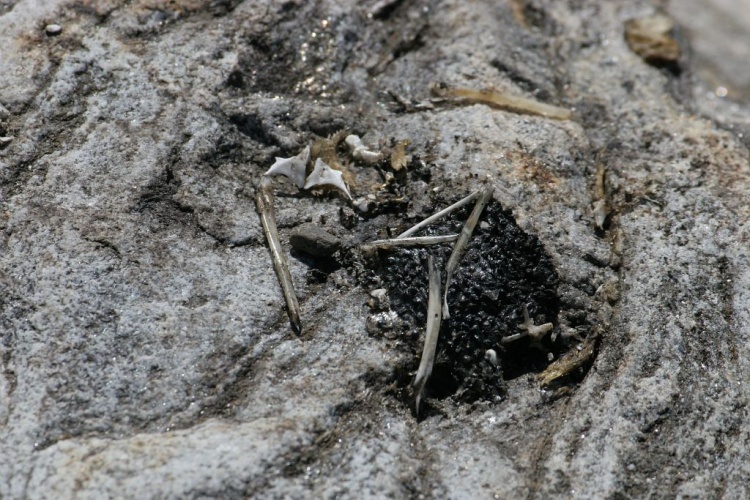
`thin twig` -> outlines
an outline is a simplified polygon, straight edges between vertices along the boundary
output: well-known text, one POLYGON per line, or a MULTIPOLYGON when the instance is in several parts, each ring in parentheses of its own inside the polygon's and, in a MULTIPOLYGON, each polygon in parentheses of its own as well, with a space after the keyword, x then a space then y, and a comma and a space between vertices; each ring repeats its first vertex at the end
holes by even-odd
POLYGON ((423 397, 424 389, 433 369, 441 321, 441 306, 440 302, 441 292, 441 274, 436 262, 432 255, 428 256, 429 278, 428 306, 425 342, 418 371, 413 384, 415 395, 415 405, 417 416, 419 415, 420 404, 423 397))
POLYGON ((451 234, 449 235, 443 235, 419 237, 400 238, 392 239, 376 240, 361 246, 362 251, 367 252, 375 249, 390 250, 399 247, 418 247, 453 242, 457 240, 459 236, 458 234, 451 234))
POLYGON ((275 217, 273 186, 269 177, 263 176, 260 185, 256 191, 256 204, 261 220, 266 238, 271 252, 273 264, 283 292, 291 325, 296 334, 300 334, 301 328, 299 303, 295 294, 292 280, 288 264, 280 243, 275 217))
POLYGON ((476 191, 461 200, 431 216, 404 232, 397 236, 398 239, 408 237, 424 227, 425 227, 439 219, 455 211, 479 197, 481 191, 476 191))
POLYGON ((394 101, 402 108, 403 112, 408 113, 412 113, 416 112, 432 110, 434 109, 434 105, 428 101, 414 103, 408 100, 394 91, 388 90, 387 92, 394 101))
POLYGON ((446 319, 450 318, 447 302, 447 295, 452 277, 468 247, 468 244, 474 229, 486 205, 491 199, 494 192, 494 187, 489 187, 482 192, 471 214, 462 229, 461 235, 455 244, 446 268, 446 279, 444 291, 443 308, 443 315, 446 319))
POLYGON ((441 82, 431 85, 431 93, 439 98, 446 98, 469 104, 480 103, 517 113, 524 113, 537 115, 560 120, 569 120, 572 114, 569 109, 556 106, 490 89, 480 90, 450 86, 441 82))

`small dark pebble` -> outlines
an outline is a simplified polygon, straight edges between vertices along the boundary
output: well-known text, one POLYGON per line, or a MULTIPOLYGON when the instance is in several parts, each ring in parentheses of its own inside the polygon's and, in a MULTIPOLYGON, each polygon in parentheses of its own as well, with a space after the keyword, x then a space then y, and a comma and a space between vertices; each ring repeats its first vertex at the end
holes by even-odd
POLYGON ((314 224, 310 223, 306 223, 298 226, 292 230, 290 237, 290 243, 293 248, 299 251, 318 257, 328 257, 334 254, 341 246, 341 240, 314 224))

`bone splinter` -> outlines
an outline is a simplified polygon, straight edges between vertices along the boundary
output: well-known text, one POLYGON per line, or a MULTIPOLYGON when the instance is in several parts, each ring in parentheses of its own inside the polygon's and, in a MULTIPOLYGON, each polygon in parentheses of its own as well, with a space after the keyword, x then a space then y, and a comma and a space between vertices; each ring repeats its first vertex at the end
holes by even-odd
POLYGON ((455 271, 458 267, 468 247, 468 244, 474 229, 485 207, 491 199, 494 192, 494 187, 489 187, 482 192, 471 214, 463 227, 459 238, 455 244, 446 267, 446 280, 444 289, 443 308, 443 317, 449 319, 450 317, 447 302, 447 296, 452 276, 455 271))
POLYGON ((269 177, 263 176, 259 187, 256 192, 256 204, 272 256, 272 261, 283 292, 291 325, 296 334, 300 334, 301 330, 300 311, 299 303, 295 294, 292 280, 288 264, 280 243, 275 217, 274 206, 274 197, 273 186, 269 177))
POLYGON ((480 194, 480 190, 475 192, 462 199, 457 202, 425 219, 411 228, 398 235, 397 239, 405 238, 413 234, 424 227, 425 227, 439 219, 457 210, 463 206, 478 198, 480 194))
POLYGON ((480 103, 517 113, 526 113, 561 120, 569 120, 572 114, 569 109, 556 106, 490 89, 480 90, 451 86, 441 82, 431 85, 431 91, 436 97, 452 99, 469 104, 480 103))
POLYGON ((421 402, 426 384, 431 374, 434 362, 441 321, 441 273, 432 255, 428 256, 429 278, 428 305, 425 342, 419 368, 413 384, 415 395, 415 408, 418 417, 421 402))
POLYGON ((388 250, 399 247, 419 247, 452 242, 457 241, 459 234, 450 234, 448 235, 443 235, 419 237, 413 237, 377 240, 365 244, 361 247, 363 251, 367 251, 377 249, 383 249, 388 250))

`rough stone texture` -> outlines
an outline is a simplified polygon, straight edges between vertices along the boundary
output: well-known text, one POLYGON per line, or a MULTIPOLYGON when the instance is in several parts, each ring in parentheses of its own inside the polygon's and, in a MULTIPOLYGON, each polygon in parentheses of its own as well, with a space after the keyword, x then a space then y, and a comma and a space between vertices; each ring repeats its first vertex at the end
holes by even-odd
POLYGON ((290 245, 297 250, 308 253, 311 255, 321 257, 329 257, 341 248, 341 241, 321 227, 310 223, 305 223, 294 228, 291 232, 289 238, 290 245))
MULTIPOLYGON (((685 50, 677 73, 651 67, 630 51, 622 38, 625 20, 654 12, 650 2, 404 0, 395 2, 315 1, 0 1, 0 136, 12 138, 0 157, 0 498, 202 497, 306 498, 673 497, 750 497, 750 322, 748 104, 705 93, 722 82, 722 70, 747 63, 722 61, 718 72, 704 65, 719 49, 697 20, 722 18, 696 15, 678 38, 686 50, 692 37, 701 40, 695 51, 685 50), (253 202, 254 182, 276 157, 293 155, 314 138, 347 128, 375 144, 408 138, 414 176, 407 177, 408 217, 431 211, 428 189, 465 193, 491 178, 499 203, 512 210, 520 227, 540 239, 558 271, 560 302, 587 310, 603 329, 599 353, 586 379, 555 400, 544 396, 532 373, 510 380, 502 401, 465 404, 450 398, 430 401, 436 411, 418 423, 395 387, 415 361, 404 339, 367 334, 367 294, 354 252, 321 280, 310 280, 308 263, 291 257, 291 270, 302 306, 303 337, 292 336, 253 202), (491 86, 575 109, 573 121, 560 122, 473 105, 401 114, 386 91, 421 100, 434 80, 478 88, 491 86), (603 232, 593 223, 594 172, 603 164, 610 215, 603 232), (44 34, 48 23, 63 26, 59 37, 44 34)), ((372 239, 400 220, 396 211, 360 220, 338 198, 301 195, 291 184, 278 180, 277 219, 285 243, 289 229, 305 222, 336 221, 355 243, 372 239)), ((367 195, 380 177, 376 170, 352 165, 354 197, 367 195)), ((746 89, 749 83, 737 72, 725 88, 746 89)), ((747 17, 736 16, 732 26, 747 38, 747 17)), ((728 2, 714 8, 698 1, 702 9, 726 16, 728 2)))

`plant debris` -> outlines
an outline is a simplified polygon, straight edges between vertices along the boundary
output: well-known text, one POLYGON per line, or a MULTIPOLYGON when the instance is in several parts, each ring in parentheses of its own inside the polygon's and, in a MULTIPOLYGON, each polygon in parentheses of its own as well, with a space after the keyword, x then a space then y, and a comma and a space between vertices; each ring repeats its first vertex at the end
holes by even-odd
POLYGON ((445 243, 450 243, 455 242, 459 237, 458 233, 457 234, 443 235, 417 237, 401 237, 393 239, 377 240, 365 244, 360 247, 363 252, 368 253, 378 249, 384 250, 395 249, 401 247, 420 247, 445 243))
POLYGON ((424 392, 425 386, 432 372, 435 358, 441 322, 441 273, 435 260, 431 254, 428 258, 428 277, 429 281, 428 296, 427 319, 424 346, 420 363, 413 385, 414 389, 415 405, 415 413, 419 416, 420 405, 424 392))
POLYGON ((287 260, 279 240, 274 207, 274 192, 272 182, 268 176, 262 176, 260 184, 256 190, 256 206, 259 213, 266 238, 271 252, 272 260, 287 306, 287 310, 292 328, 296 334, 301 334, 300 307, 295 292, 287 260))
POLYGON ((494 187, 490 187, 483 190, 470 215, 463 226, 459 237, 454 246, 446 267, 446 280, 443 304, 443 314, 446 319, 450 317, 447 297, 450 286, 451 280, 455 271, 458 267, 468 247, 473 232, 486 205, 492 198, 494 191, 494 187))
POLYGON ((406 148, 410 142, 406 140, 401 140, 396 142, 396 144, 391 153, 390 161, 392 170, 395 172, 397 172, 405 168, 408 164, 410 160, 406 153, 406 148))
POLYGON ((451 86, 442 82, 431 84, 431 92, 435 97, 468 104, 484 104, 501 109, 518 113, 532 114, 560 120, 567 120, 571 118, 571 110, 543 103, 526 98, 509 94, 495 90, 487 89, 480 90, 451 86))
POLYGON ((601 335, 597 331, 586 338, 580 346, 567 352, 557 360, 551 364, 541 373, 537 377, 542 388, 549 388, 558 385, 567 379, 576 376, 580 376, 584 374, 587 368, 593 361, 595 357, 601 335))
POLYGON ((304 188, 307 171, 307 166, 310 160, 310 148, 308 145, 301 153, 294 157, 286 158, 276 157, 274 163, 264 175, 269 176, 282 175, 292 180, 299 189, 304 188))
POLYGON ((680 53, 679 43, 671 36, 674 25, 673 20, 660 12, 654 15, 628 20, 625 24, 625 39, 630 49, 648 63, 654 65, 674 64, 678 61, 680 53))

